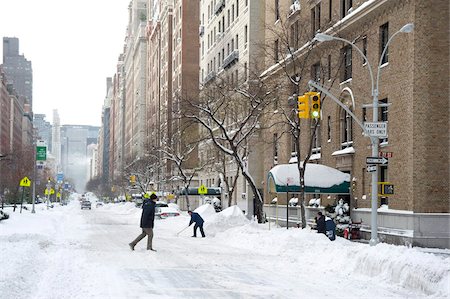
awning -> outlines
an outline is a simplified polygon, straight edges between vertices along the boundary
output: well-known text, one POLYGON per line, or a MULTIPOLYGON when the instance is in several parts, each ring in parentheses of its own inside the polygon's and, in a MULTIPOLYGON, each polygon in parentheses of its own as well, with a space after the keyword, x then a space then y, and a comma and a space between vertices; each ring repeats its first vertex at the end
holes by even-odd
MULTIPOLYGON (((206 196, 215 195, 221 195, 221 188, 219 187, 209 187, 207 188, 207 192, 204 194, 199 194, 198 191, 198 187, 193 187, 195 188, 189 187, 188 190, 188 195, 202 195, 206 196)), ((184 195, 186 194, 186 190, 184 188, 177 192, 178 195, 184 195)))
MULTIPOLYGON (((333 168, 324 165, 309 163, 306 164, 305 181, 305 193, 320 194, 350 194, 350 175, 333 168)), ((288 192, 293 193, 300 193, 300 181, 298 167, 296 163, 294 164, 281 164, 274 167, 268 172, 268 188, 270 193, 284 193, 288 192)))

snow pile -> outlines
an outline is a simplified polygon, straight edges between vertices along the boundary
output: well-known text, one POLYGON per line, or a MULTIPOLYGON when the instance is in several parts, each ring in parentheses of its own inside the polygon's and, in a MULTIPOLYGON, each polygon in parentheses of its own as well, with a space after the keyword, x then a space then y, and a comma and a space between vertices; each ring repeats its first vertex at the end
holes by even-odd
POLYGON ((215 236, 217 233, 225 231, 233 227, 242 226, 249 223, 249 221, 244 215, 242 211, 238 206, 234 205, 218 213, 209 216, 205 222, 204 226, 205 228, 205 233, 207 230, 208 235, 215 236))
POLYGON ((205 221, 211 216, 216 214, 214 207, 210 204, 205 204, 198 207, 198 208, 193 211, 197 213, 205 220, 205 221))
POLYGON ((433 254, 421 252, 419 248, 412 248, 381 243, 373 247, 360 243, 355 243, 339 237, 334 242, 330 242, 326 236, 307 229, 300 230, 296 229, 277 228, 268 230, 255 222, 252 222, 242 227, 235 227, 217 234, 216 238, 225 246, 232 246, 247 250, 253 250, 265 255, 283 256, 293 263, 302 265, 315 263, 316 258, 320 258, 323 265, 327 265, 329 275, 335 275, 343 277, 348 277, 357 273, 372 279, 398 284, 415 292, 419 291, 437 297, 446 297, 450 292, 450 253, 443 259, 437 258, 433 254))

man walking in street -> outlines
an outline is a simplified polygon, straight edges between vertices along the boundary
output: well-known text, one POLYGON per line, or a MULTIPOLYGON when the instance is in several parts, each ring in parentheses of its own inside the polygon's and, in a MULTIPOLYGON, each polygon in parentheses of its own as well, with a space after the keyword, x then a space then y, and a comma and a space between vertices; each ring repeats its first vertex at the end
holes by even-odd
POLYGON ((156 194, 150 194, 150 199, 144 197, 144 200, 142 206, 142 211, 140 225, 142 229, 142 233, 133 241, 129 245, 131 250, 133 250, 137 243, 141 240, 146 236, 148 236, 147 245, 147 250, 157 251, 152 248, 153 231, 155 214, 155 205, 157 198, 156 194))
POLYGON ((193 231, 193 236, 191 237, 196 237, 197 228, 199 228, 203 238, 205 237, 205 234, 203 228, 204 221, 202 217, 197 213, 196 212, 188 211, 188 212, 191 217, 191 218, 190 222, 188 226, 189 226, 193 223, 195 223, 193 231))

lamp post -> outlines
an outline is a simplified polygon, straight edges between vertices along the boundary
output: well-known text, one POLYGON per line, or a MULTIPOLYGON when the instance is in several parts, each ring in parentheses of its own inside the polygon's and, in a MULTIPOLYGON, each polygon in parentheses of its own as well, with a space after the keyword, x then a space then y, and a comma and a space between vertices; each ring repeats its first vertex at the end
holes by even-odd
MULTIPOLYGON (((345 39, 321 33, 316 34, 314 39, 320 42, 336 40, 344 42, 350 45, 361 54, 367 63, 371 81, 371 92, 373 100, 372 104, 373 112, 373 122, 378 122, 378 109, 379 105, 378 101, 379 85, 379 79, 382 62, 387 49, 390 43, 395 36, 400 33, 411 33, 414 29, 414 24, 408 23, 390 37, 383 50, 379 60, 377 71, 376 81, 374 83, 373 71, 368 59, 360 49, 353 43, 345 39)), ((374 172, 372 172, 371 201, 371 238, 369 243, 372 247, 379 242, 377 234, 377 218, 378 196, 378 167, 376 167, 374 172)), ((372 147, 372 157, 378 157, 379 139, 375 136, 370 136, 372 147)))

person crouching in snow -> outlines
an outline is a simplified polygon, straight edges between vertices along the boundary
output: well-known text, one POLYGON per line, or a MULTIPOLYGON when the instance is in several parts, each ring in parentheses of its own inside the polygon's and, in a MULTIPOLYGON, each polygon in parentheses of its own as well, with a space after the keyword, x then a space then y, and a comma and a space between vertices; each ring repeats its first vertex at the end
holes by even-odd
POLYGON ((325 216, 321 213, 323 212, 318 212, 316 218, 315 217, 317 228, 317 233, 321 233, 325 234, 326 233, 325 216))
POLYGON ((204 221, 202 217, 197 213, 196 212, 188 211, 188 212, 191 217, 191 218, 190 222, 188 226, 189 226, 193 223, 195 223, 193 230, 193 236, 191 237, 196 237, 197 228, 200 228, 200 231, 202 235, 202 237, 205 237, 205 234, 203 228, 204 221))

